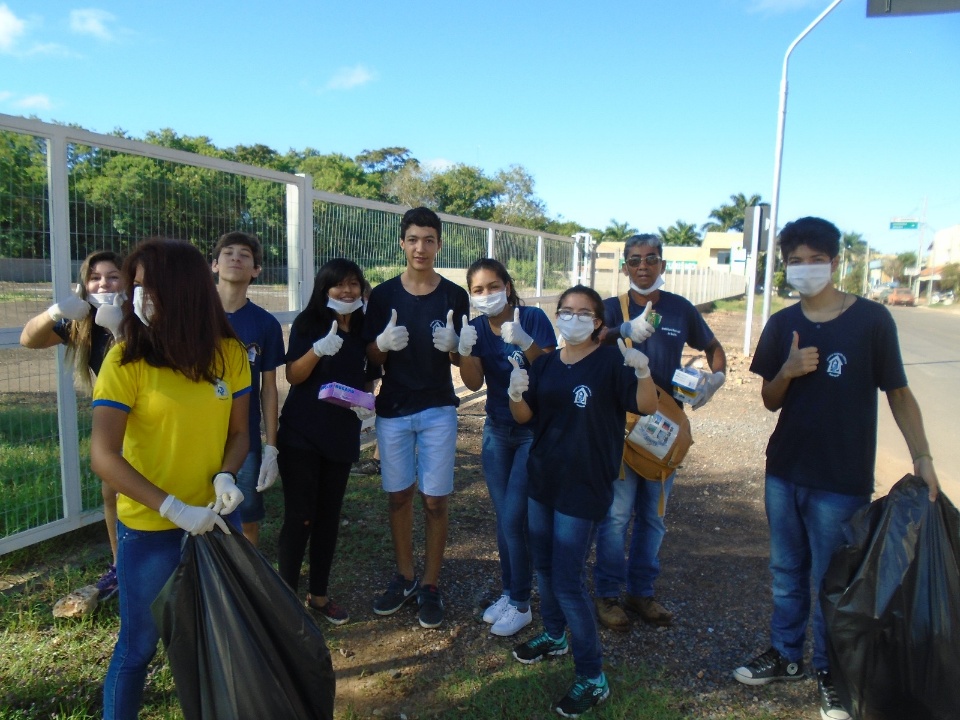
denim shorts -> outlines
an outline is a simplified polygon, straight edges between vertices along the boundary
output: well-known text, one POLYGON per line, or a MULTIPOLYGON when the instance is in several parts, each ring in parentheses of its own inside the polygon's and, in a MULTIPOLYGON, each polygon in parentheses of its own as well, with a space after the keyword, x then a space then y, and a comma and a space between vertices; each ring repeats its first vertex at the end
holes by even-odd
POLYGON ((387 492, 399 492, 407 489, 416 482, 421 493, 428 496, 440 497, 452 494, 457 434, 457 410, 452 405, 424 410, 411 415, 394 418, 376 417, 376 427, 381 463, 382 488, 387 492))
POLYGON ((257 449, 249 452, 237 474, 237 485, 244 497, 242 502, 232 515, 238 515, 242 523, 254 523, 262 521, 266 515, 262 493, 257 492, 256 487, 258 483, 261 459, 261 452, 257 449))

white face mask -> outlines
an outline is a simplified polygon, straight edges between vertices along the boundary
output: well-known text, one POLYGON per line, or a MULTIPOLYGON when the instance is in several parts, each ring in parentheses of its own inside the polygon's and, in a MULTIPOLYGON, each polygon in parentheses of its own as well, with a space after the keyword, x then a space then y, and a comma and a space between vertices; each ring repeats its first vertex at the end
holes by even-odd
POLYGON ((333 310, 340 315, 347 315, 353 312, 363 306, 363 301, 362 297, 348 303, 332 298, 328 297, 327 307, 333 310))
POLYGON ((649 288, 644 289, 639 287, 632 280, 630 283, 630 288, 635 291, 645 296, 649 295, 661 288, 664 284, 663 276, 659 275, 649 288))
POLYGON ((491 317, 498 315, 504 308, 507 302, 507 295, 505 290, 504 290, 486 295, 470 295, 470 302, 473 308, 484 315, 491 317))
POLYGON ((594 331, 593 317, 579 318, 575 316, 568 320, 557 318, 556 323, 557 328, 560 334, 567 343, 576 344, 583 342, 589 338, 594 331))
POLYGON ((152 299, 146 296, 142 286, 135 286, 133 293, 133 306, 135 314, 145 326, 149 326, 150 322, 155 314, 155 307, 152 299))
POLYGON ((808 264, 788 265, 786 269, 786 281, 802 295, 808 297, 817 295, 830 283, 832 276, 832 263, 817 263, 815 264, 808 264))

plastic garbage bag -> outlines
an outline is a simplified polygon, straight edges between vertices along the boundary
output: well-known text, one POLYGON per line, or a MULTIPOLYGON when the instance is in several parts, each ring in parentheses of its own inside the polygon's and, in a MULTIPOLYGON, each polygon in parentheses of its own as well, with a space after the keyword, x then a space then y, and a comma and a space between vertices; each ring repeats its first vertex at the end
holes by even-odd
POLYGON ((956 720, 960 715, 960 514, 941 491, 935 503, 929 503, 927 485, 919 478, 907 474, 884 496, 855 514, 845 528, 846 544, 836 551, 826 574, 820 596, 827 627, 831 673, 840 698, 855 720, 956 720))
POLYGON ((151 607, 170 663, 185 720, 263 720, 268 717, 289 720, 332 720, 335 682, 330 655, 322 634, 299 600, 262 555, 240 534, 215 531, 185 539, 181 562, 151 607))

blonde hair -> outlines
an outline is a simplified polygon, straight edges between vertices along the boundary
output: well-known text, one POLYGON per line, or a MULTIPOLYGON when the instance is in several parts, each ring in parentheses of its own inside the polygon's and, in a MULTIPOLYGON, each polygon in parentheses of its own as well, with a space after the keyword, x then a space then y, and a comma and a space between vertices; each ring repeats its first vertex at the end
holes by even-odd
MULTIPOLYGON (((73 362, 75 370, 74 376, 76 385, 81 391, 92 392, 94 374, 89 362, 92 349, 92 337, 95 313, 90 312, 80 320, 70 321, 67 345, 67 357, 73 362)), ((112 251, 102 250, 89 254, 81 265, 79 273, 80 299, 87 300, 88 295, 86 287, 92 270, 100 262, 111 262, 119 271, 122 267, 122 256, 112 251)), ((113 336, 108 333, 107 350, 114 342, 113 336)))

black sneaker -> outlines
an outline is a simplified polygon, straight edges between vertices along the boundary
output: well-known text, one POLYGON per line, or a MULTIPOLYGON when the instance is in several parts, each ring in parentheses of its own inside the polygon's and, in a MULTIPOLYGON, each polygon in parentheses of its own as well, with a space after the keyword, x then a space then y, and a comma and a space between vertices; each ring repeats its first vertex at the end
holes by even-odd
POLYGON ((418 586, 418 579, 416 574, 413 579, 408 581, 399 573, 395 573, 385 592, 374 599, 373 608, 375 613, 384 616, 393 614, 408 601, 414 597, 418 586))
POLYGON ((514 658, 523 664, 531 664, 549 656, 559 656, 568 653, 568 645, 565 633, 559 640, 551 638, 549 633, 545 632, 528 641, 516 646, 512 653, 514 658))
POLYGON ((553 706, 560 716, 575 718, 607 699, 610 693, 609 687, 605 674, 601 674, 600 683, 595 683, 584 677, 578 677, 566 695, 553 706))
POLYGON ((843 707, 833 683, 828 670, 817 671, 818 688, 820 697, 820 712, 822 720, 849 720, 851 716, 843 707))
POLYGON ((424 628, 430 629, 438 627, 443 621, 444 615, 444 605, 438 589, 435 585, 424 585, 420 587, 418 598, 419 612, 418 617, 420 625, 424 628))
POLYGON ((775 648, 771 648, 744 665, 733 670, 733 677, 740 682, 749 685, 762 685, 779 680, 798 680, 804 677, 802 660, 792 662, 783 657, 775 648))

